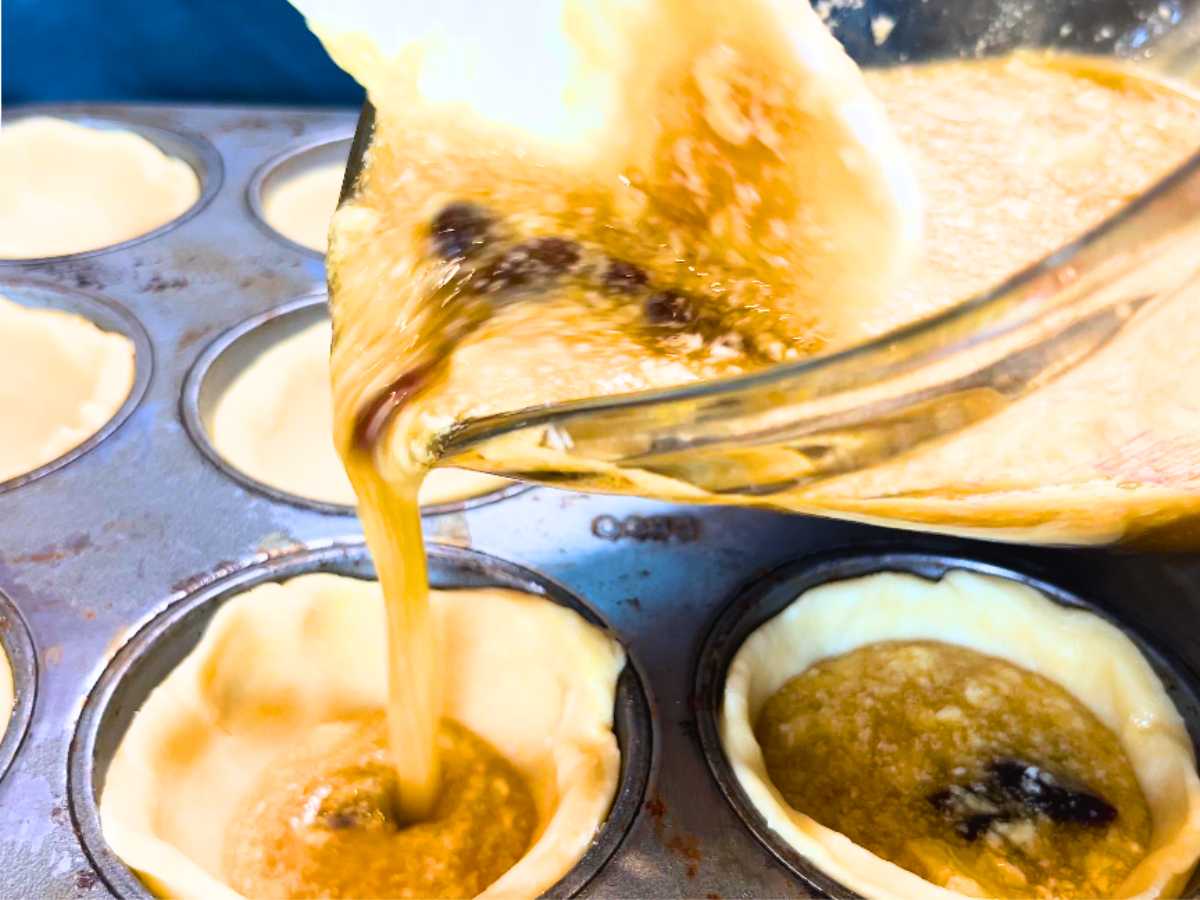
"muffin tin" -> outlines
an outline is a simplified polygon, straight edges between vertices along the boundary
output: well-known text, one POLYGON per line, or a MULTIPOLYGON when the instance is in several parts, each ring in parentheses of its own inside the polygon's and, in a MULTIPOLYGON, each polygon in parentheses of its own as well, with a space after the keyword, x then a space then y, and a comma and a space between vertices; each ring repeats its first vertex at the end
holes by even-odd
MULTIPOLYGON (((0 749, 0 816, 0 894, 27 896, 137 896, 140 886, 105 846, 96 823, 95 790, 119 737, 140 700, 194 643, 219 601, 257 581, 323 568, 362 576, 370 573, 358 523, 350 509, 313 504, 248 482, 213 456, 204 434, 210 392, 257 348, 318 316, 325 271, 319 256, 273 233, 254 213, 275 170, 315 147, 341 147, 354 131, 355 112, 287 109, 101 105, 19 109, 134 128, 198 169, 202 201, 184 217, 145 237, 105 250, 47 260, 0 262, 0 291, 23 303, 66 307, 133 338, 138 352, 137 382, 127 405, 98 436, 42 470, 0 486, 0 638, 13 661, 17 707, 0 749)), ((732 639, 816 579, 844 577, 847 558, 869 568, 994 566, 1032 580, 1064 602, 1082 602, 1137 630, 1158 651, 1194 728, 1196 670, 1200 670, 1200 558, 1124 554, 1109 550, 1024 549, 746 509, 693 507, 537 488, 427 512, 424 522, 439 583, 502 583, 531 588, 590 612, 620 638, 631 658, 616 710, 625 769, 618 799, 595 848, 555 891, 582 896, 777 897, 839 891, 802 869, 755 832, 713 753, 712 712, 732 639)))

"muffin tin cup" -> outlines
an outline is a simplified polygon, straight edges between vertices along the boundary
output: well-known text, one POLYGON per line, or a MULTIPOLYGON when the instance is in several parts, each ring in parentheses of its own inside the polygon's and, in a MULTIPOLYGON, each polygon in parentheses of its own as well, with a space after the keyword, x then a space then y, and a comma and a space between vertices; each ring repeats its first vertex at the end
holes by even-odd
POLYGON ((143 234, 109 245, 73 253, 42 257, 20 258, 0 257, 0 269, 9 266, 36 266, 52 263, 85 259, 125 249, 159 237, 177 228, 201 212, 215 197, 223 182, 224 168, 222 156, 208 140, 195 133, 167 129, 132 119, 111 118, 56 108, 52 110, 29 108, 3 118, 6 123, 13 124, 24 118, 46 115, 90 128, 134 132, 149 141, 165 154, 185 162, 196 175, 200 190, 197 200, 181 214, 143 234))
MULTIPOLYGON (((1141 635, 1101 607, 1064 588, 1012 568, 959 556, 882 548, 873 554, 853 551, 817 555, 783 565, 745 588, 716 618, 699 654, 694 679, 698 737, 713 777, 736 814, 761 843, 805 885, 828 897, 849 900, 860 896, 826 874, 773 831, 744 792, 725 753, 720 737, 718 718, 723 707, 726 674, 734 656, 754 631, 782 612, 808 590, 824 584, 885 572, 907 573, 935 581, 956 570, 1003 578, 1034 588, 1059 605, 1085 610, 1118 627, 1147 659, 1183 719, 1194 746, 1200 744, 1200 681, 1192 672, 1148 643, 1141 635)), ((1200 872, 1189 882, 1187 896, 1196 896, 1200 881, 1200 872)))
MULTIPOLYGON (((295 299, 249 319, 225 332, 204 350, 187 375, 181 399, 181 415, 190 437, 207 459, 220 470, 244 486, 278 501, 332 515, 355 516, 357 510, 352 506, 308 497, 266 484, 242 471, 218 451, 209 435, 210 422, 221 397, 234 381, 262 352, 328 317, 326 294, 319 292, 295 299)), ((433 516, 462 511, 498 501, 528 489, 528 485, 515 483, 480 495, 460 500, 422 506, 422 516, 433 516)))
MULTIPOLYGON (((311 572, 331 572, 352 577, 373 579, 374 568, 364 543, 339 543, 280 556, 243 568, 181 598, 147 623, 114 656, 86 699, 69 752, 68 793, 74 827, 89 857, 107 885, 120 898, 151 896, 137 876, 109 849, 102 832, 98 804, 109 764, 134 716, 156 686, 196 647, 214 613, 228 600, 261 583, 284 580, 311 572)), ((587 853, 546 895, 566 898, 580 892, 614 854, 640 810, 649 777, 653 739, 649 702, 634 664, 628 662, 617 683, 613 726, 621 752, 620 776, 613 804, 587 853)), ((502 587, 542 596, 577 612, 591 623, 607 630, 604 621, 589 605, 550 579, 518 565, 462 547, 432 544, 427 547, 431 585, 437 588, 502 587)))
POLYGON ((114 302, 82 290, 67 290, 51 283, 37 280, 5 277, 0 269, 0 294, 24 306, 35 309, 51 309, 72 313, 88 320, 104 331, 121 334, 133 343, 135 351, 135 369, 133 382, 128 395, 110 419, 99 429, 80 443, 58 457, 31 470, 0 483, 0 494, 23 486, 64 466, 95 448, 120 427, 139 405, 151 380, 154 365, 151 341, 140 322, 129 312, 114 302))
POLYGON ((339 163, 344 167, 349 157, 353 138, 352 134, 342 131, 335 134, 319 138, 287 149, 268 160, 252 176, 246 191, 246 201, 258 224, 273 238, 296 251, 322 260, 325 254, 321 251, 296 241, 277 230, 268 220, 265 210, 266 199, 269 194, 284 182, 328 163, 339 163))
POLYGON ((4 777, 22 745, 32 718, 37 693, 37 657, 27 624, 18 609, 4 593, 0 591, 0 649, 5 655, 12 674, 14 703, 0 741, 0 781, 4 777))

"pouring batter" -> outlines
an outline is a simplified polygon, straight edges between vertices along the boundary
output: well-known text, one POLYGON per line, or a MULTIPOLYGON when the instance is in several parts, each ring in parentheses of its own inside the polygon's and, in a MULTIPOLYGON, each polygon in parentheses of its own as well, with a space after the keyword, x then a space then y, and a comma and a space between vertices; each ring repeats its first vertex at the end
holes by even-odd
MULTIPOLYGON (((441 677, 437 637, 429 618, 417 501, 420 479, 457 423, 486 414, 740 374, 847 345, 959 299, 969 284, 984 285, 1070 238, 1168 168, 1200 139, 1200 105, 1167 87, 1088 64, 1023 58, 902 70, 872 77, 894 120, 904 121, 926 194, 940 203, 941 243, 905 281, 918 238, 916 193, 905 155, 862 78, 805 4, 758 2, 727 7, 665 1, 612 8, 530 6, 514 27, 546 39, 549 78, 524 79, 530 68, 504 56, 539 43, 487 37, 494 48, 478 57, 446 50, 435 31, 393 60, 362 35, 332 29, 325 35, 333 56, 366 83, 378 113, 370 155, 355 196, 335 217, 329 254, 336 442, 357 495, 364 528, 389 602, 390 739, 401 819, 420 822, 433 809, 441 776, 436 741, 441 677), (1086 140, 1062 147, 1085 113, 1106 120, 1106 152, 1096 155, 1086 140), (995 134, 1011 132, 1015 115, 1027 130, 1027 149, 995 148, 995 134), (963 182, 962 160, 974 152, 979 176, 963 182)), ((647 484, 647 493, 682 494, 685 487, 647 484)))
MULTIPOLYGON (((334 337, 332 364, 336 442, 359 501, 360 518, 389 604, 390 748, 396 764, 400 814, 415 822, 429 814, 440 780, 435 738, 441 675, 437 639, 429 618, 416 492, 431 461, 430 439, 458 415, 450 405, 413 399, 460 396, 452 386, 430 390, 454 371, 474 371, 471 401, 525 404, 528 397, 572 391, 592 394, 718 375, 811 352, 824 343, 806 306, 831 288, 845 301, 840 314, 877 299, 907 260, 916 236, 914 188, 903 154, 857 69, 808 6, 763 0, 731 10, 714 2, 698 18, 694 4, 671 0, 594 18, 587 46, 573 45, 557 19, 539 52, 558 75, 582 65, 587 78, 570 83, 587 102, 539 110, 505 97, 505 111, 523 111, 538 140, 517 140, 495 110, 461 108, 479 79, 450 75, 441 103, 419 103, 406 64, 383 63, 355 37, 329 39, 333 55, 367 83, 380 115, 358 199, 335 215, 329 258, 334 337), (714 277, 724 286, 718 302, 699 300, 714 277), (871 265, 853 265, 866 245, 873 247, 871 265), (637 123, 614 128, 604 114, 637 123), (698 251, 688 265, 677 258, 686 248, 698 251), (665 45, 651 38, 665 32, 679 39, 665 45), (696 244, 697 233, 720 237, 696 244)), ((521 85, 519 71, 506 79, 503 90, 546 98, 544 86, 521 85)), ((425 74, 443 75, 435 41, 422 47, 425 74)), ((535 19, 546 12, 529 3, 521 12, 535 19)))
MULTIPOLYGON (((328 369, 331 329, 328 322, 318 322, 268 348, 239 373, 217 401, 211 420, 212 441, 217 451, 239 470, 262 483, 299 496, 353 507, 356 497, 332 442, 333 418, 328 369)), ((502 489, 512 482, 484 473, 450 467, 432 470, 422 483, 418 497, 423 507, 462 501, 502 489)))
POLYGON ((415 826, 396 809, 395 772, 386 749, 387 657, 384 599, 376 582, 317 572, 251 588, 228 600, 208 624, 201 640, 153 691, 134 716, 108 767, 100 805, 105 840, 159 896, 219 898, 312 897, 535 897, 548 892, 591 847, 616 793, 621 758, 613 728, 616 688, 626 659, 615 639, 549 598, 495 588, 432 591, 428 602, 446 664, 438 739, 444 773, 432 815, 415 826))

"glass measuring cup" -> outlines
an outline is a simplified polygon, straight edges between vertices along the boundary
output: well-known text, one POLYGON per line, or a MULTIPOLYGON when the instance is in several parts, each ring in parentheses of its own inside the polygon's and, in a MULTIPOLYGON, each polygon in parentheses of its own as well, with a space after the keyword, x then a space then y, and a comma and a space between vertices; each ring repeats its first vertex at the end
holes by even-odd
MULTIPOLYGON (((913 527, 1039 542, 1090 543, 1136 538, 1186 545, 1200 541, 1200 411, 1189 406, 1188 374, 1200 385, 1200 362, 1187 346, 1200 331, 1200 154, 1094 230, 1008 281, 943 313, 848 350, 720 382, 534 408, 463 422, 439 446, 446 462, 511 476, 593 490, 646 494, 675 500, 763 505, 913 527), (1060 445, 1045 447, 1050 421, 1067 423, 1060 445), (1027 446, 1032 454, 1025 471, 1011 459, 1027 446), (1123 379, 1123 391, 1108 391, 1115 378, 1123 379)), ((1078 0, 891 3, 825 2, 833 30, 863 66, 1002 53, 1019 47, 1050 47, 1135 60, 1176 78, 1188 78, 1200 58, 1197 4, 1078 0)), ((352 186, 371 131, 369 109, 360 126, 346 181, 352 186)))

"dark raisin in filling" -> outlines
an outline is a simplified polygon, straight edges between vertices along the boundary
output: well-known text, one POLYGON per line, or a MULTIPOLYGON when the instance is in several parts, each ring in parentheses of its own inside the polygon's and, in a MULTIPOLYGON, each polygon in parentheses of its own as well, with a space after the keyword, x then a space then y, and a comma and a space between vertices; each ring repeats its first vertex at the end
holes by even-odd
POLYGON ((493 293, 517 288, 542 286, 568 273, 581 257, 580 247, 572 241, 555 237, 545 237, 534 239, 515 245, 477 273, 475 284, 479 291, 493 293))
POLYGON ((610 260, 602 276, 604 287, 614 293, 636 293, 646 286, 649 281, 648 274, 641 268, 625 260, 610 260))
POLYGON ((646 321, 652 326, 683 327, 695 322, 697 315, 694 301, 688 296, 672 291, 662 291, 653 294, 646 300, 643 309, 646 321))
POLYGON ((953 823, 956 833, 969 842, 975 841, 996 823, 1032 819, 1041 815, 1056 823, 1098 827, 1106 826, 1117 818, 1117 810, 1101 797, 1080 787, 1067 786, 1055 775, 1036 765, 1016 760, 998 760, 989 764, 985 778, 962 785, 953 785, 930 795, 927 800, 953 823))
POLYGON ((558 236, 543 236, 514 241, 506 224, 486 209, 465 201, 447 205, 430 224, 432 241, 440 257, 451 265, 443 267, 437 303, 444 309, 456 307, 467 331, 507 304, 529 298, 568 281, 583 288, 603 292, 616 301, 639 305, 641 312, 640 338, 656 350, 682 334, 688 338, 686 353, 706 348, 717 358, 756 353, 755 347, 722 320, 722 313, 713 299, 655 285, 649 272, 637 264, 610 255, 601 248, 558 236))
POLYGON ((487 245, 493 221, 487 212, 474 204, 460 202, 448 205, 432 220, 431 235, 437 254, 447 260, 461 260, 477 255, 487 245))

